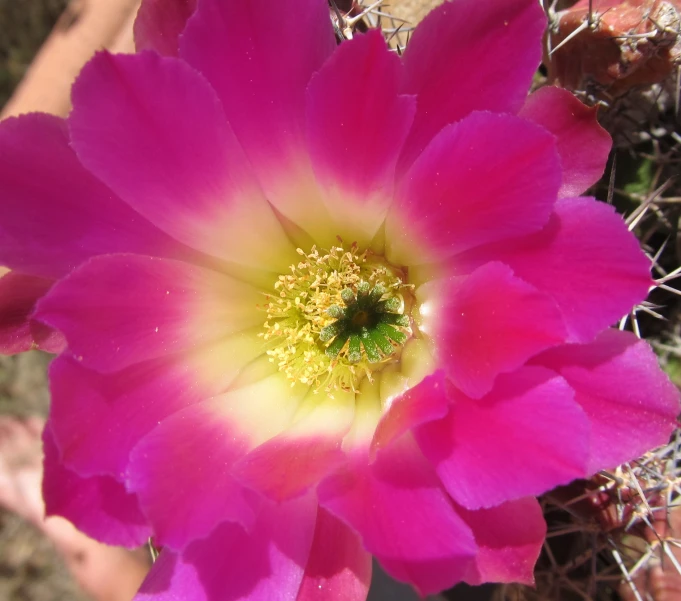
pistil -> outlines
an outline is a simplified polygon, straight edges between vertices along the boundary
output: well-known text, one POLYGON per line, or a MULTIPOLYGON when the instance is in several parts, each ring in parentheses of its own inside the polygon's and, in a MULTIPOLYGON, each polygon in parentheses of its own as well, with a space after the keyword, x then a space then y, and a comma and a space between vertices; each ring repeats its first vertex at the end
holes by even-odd
POLYGON ((322 342, 331 342, 324 352, 334 360, 342 354, 351 363, 359 363, 364 355, 370 363, 377 363, 393 354, 407 340, 407 334, 398 328, 409 329, 409 318, 400 313, 400 299, 395 296, 385 298, 389 291, 379 283, 372 288, 368 282, 362 280, 357 286, 356 292, 349 288, 344 289, 340 294, 346 308, 334 304, 326 311, 335 321, 322 329, 319 337, 322 342))

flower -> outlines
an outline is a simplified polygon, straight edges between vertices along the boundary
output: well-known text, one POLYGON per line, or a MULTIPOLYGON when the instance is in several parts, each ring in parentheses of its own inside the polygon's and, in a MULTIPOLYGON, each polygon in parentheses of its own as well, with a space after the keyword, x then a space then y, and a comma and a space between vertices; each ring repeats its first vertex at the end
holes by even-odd
POLYGON ((67 349, 51 364, 52 409, 45 435, 45 494, 47 507, 103 542, 134 546, 151 537, 163 549, 137 599, 364 599, 370 576, 370 553, 394 576, 429 594, 458 582, 529 581, 546 529, 534 494, 625 460, 666 439, 678 414, 678 393, 659 369, 650 348, 630 334, 606 329, 645 296, 651 283, 648 261, 612 207, 578 195, 601 176, 610 143, 591 111, 561 89, 547 88, 525 96, 540 57, 544 15, 534 0, 457 0, 439 7, 418 27, 403 58, 389 51, 377 30, 336 45, 325 0, 200 0, 192 17, 193 3, 145 0, 136 24, 137 56, 96 55, 72 88, 73 111, 66 122, 39 114, 6 121, 0 128, 0 171, 5 209, 0 217, 0 261, 18 277, 41 278, 44 286, 15 293, 24 342, 37 322, 63 335, 67 349))

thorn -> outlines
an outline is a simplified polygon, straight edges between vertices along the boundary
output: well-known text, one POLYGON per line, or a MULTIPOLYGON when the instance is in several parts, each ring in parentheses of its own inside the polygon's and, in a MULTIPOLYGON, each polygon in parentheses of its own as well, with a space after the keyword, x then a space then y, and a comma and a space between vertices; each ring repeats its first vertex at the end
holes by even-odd
POLYGON ((681 123, 681 66, 677 66, 676 71, 676 83, 675 106, 675 111, 676 119, 677 123, 681 123))
POLYGON ((666 247, 668 243, 670 238, 669 239, 669 235, 664 241, 656 253, 652 258, 651 256, 651 261, 654 265, 657 269, 658 267, 657 263, 659 259, 666 247))
POLYGON ((663 290, 667 291, 676 295, 681 296, 681 290, 676 289, 671 287, 664 284, 661 284, 657 286, 657 287, 663 290))
POLYGON ((668 541, 662 541, 662 547, 665 553, 668 557, 672 563, 679 574, 681 575, 681 566, 676 558, 669 548, 668 541))
POLYGON ((576 29, 572 32, 563 40, 556 46, 549 51, 549 56, 551 56, 558 50, 566 44, 573 39, 580 33, 591 26, 588 21, 585 21, 576 29))
POLYGON ((681 266, 675 269, 671 272, 663 277, 657 280, 655 280, 655 283, 658 284, 664 283, 670 280, 676 279, 677 277, 681 276, 681 266))
MULTIPOLYGON (((386 44, 387 42, 388 44, 401 32, 402 24, 400 24, 392 33, 386 40, 386 44)), ((399 50, 399 46, 398 44, 398 48, 399 50)))
POLYGON ((615 179, 616 171, 617 155, 618 154, 614 153, 610 173, 608 188, 607 199, 607 203, 613 205, 613 200, 615 188, 615 179))
MULTIPOLYGON (((641 305, 640 305, 636 308, 652 316, 653 317, 662 321, 668 321, 668 319, 662 315, 645 306, 641 305)), ((678 292, 679 295, 681 295, 681 292, 678 292)), ((640 334, 639 337, 640 339, 640 334)))
POLYGON ((632 213, 625 221, 627 223, 629 231, 632 231, 640 221, 650 207, 652 203, 672 185, 674 179, 670 178, 649 195, 639 207, 635 210, 632 213))
POLYGON ((364 8, 359 14, 353 17, 344 19, 345 22, 348 28, 352 28, 368 14, 372 11, 377 7, 382 4, 383 0, 378 0, 368 7, 364 8))
POLYGON ((632 327, 633 331, 637 338, 642 339, 642 337, 638 321, 638 317, 635 309, 632 313, 631 318, 632 327))

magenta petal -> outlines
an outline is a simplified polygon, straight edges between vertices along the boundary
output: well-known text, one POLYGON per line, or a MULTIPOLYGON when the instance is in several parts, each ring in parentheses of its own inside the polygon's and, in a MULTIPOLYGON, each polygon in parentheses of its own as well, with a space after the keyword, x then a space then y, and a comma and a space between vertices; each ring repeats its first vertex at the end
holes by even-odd
POLYGON ((215 394, 217 390, 202 385, 186 357, 180 355, 165 357, 129 367, 125 370, 102 375, 85 368, 77 361, 67 356, 57 357, 50 367, 51 397, 50 419, 55 438, 59 445, 64 463, 81 475, 109 474, 122 479, 133 447, 163 419, 181 409, 215 394))
POLYGON ((260 324, 262 319, 255 307, 262 297, 256 289, 222 274, 181 262, 134 255, 108 255, 92 259, 53 286, 50 293, 39 302, 35 318, 63 332, 68 341, 70 351, 84 366, 105 372, 119 370, 134 364, 218 340, 225 336, 260 324))
POLYGON ((252 529, 248 532, 236 524, 225 523, 219 526, 206 538, 192 543, 180 556, 165 548, 133 601, 261 601, 266 600, 295 601, 310 552, 315 528, 316 503, 309 496, 279 505, 268 506, 261 511, 252 529))
MULTIPOLYGON (((388 446, 401 436, 417 426, 430 421, 444 417, 447 413, 449 404, 445 392, 427 395, 413 394, 409 388, 404 394, 393 400, 386 412, 382 416, 374 434, 371 445, 372 458, 377 451, 388 446)), ((444 384, 443 372, 435 372, 424 379, 433 381, 426 386, 430 389, 436 390, 444 384)))
POLYGON ((233 471, 236 478, 245 485, 258 491, 277 501, 282 501, 300 495, 316 484, 334 468, 342 463, 344 456, 340 449, 341 439, 318 437, 289 440, 284 434, 258 447, 236 463, 233 471))
POLYGON ((0 125, 0 179, 2 183, 2 210, 0 214, 0 264, 23 272, 52 278, 60 277, 93 255, 118 252, 127 252, 174 257, 190 256, 190 251, 154 227, 122 201, 82 166, 71 148, 65 123, 57 117, 38 113, 5 120, 0 125))
POLYGON ((291 438, 284 433, 253 450, 235 464, 232 474, 243 484, 277 501, 281 501, 300 495, 315 485, 330 472, 342 463, 344 456, 340 448, 342 440, 341 436, 336 437, 312 436, 304 438, 291 438))
POLYGON ((167 544, 175 549, 184 547, 193 540, 205 536, 223 520, 235 521, 249 528, 252 524, 255 510, 265 498, 245 487, 233 477, 232 470, 236 461, 254 448, 275 437, 289 427, 308 389, 302 386, 292 387, 283 375, 278 372, 248 385, 244 384, 203 402, 188 407, 164 420, 141 441, 132 452, 127 481, 129 489, 138 493, 141 506, 152 522, 160 543, 167 544))
MULTIPOLYGON (((267 439, 237 462, 232 472, 242 483, 277 501, 281 501, 302 494, 342 463, 345 456, 341 448, 344 437, 351 428, 355 414, 355 396, 339 391, 331 398, 324 395, 309 394, 296 413, 296 417, 291 425, 272 438, 267 439)), ((288 396, 293 396, 289 386, 288 396)))
POLYGON ((65 347, 65 342, 61 334, 31 318, 37 301, 46 293, 53 284, 53 280, 21 274, 14 272, 10 272, 0 277, 0 354, 14 354, 38 348, 49 352, 59 352, 65 347))
POLYGON ((299 592, 296 601, 366 601, 372 570, 371 555, 365 551, 357 534, 329 512, 320 507, 317 513, 317 519, 312 547, 299 592))
POLYGON ((477 577, 468 577, 467 582, 474 585, 490 582, 509 583, 518 582, 529 585, 534 585, 534 567, 544 542, 547 530, 540 505, 534 497, 527 497, 487 509, 472 511, 457 506, 459 513, 473 531, 479 552, 476 558, 477 577))
POLYGON ((182 61, 148 52, 135 55, 112 55, 100 52, 85 66, 72 90, 73 110, 69 118, 72 144, 84 165, 132 207, 169 235, 205 253, 230 261, 260 268, 264 263, 274 271, 286 269, 290 263, 285 250, 290 246, 228 124, 216 94, 203 77, 182 61), (263 245, 260 239, 267 239, 269 244, 263 245), (251 235, 257 229, 259 236, 251 235))
POLYGON ((410 437, 403 437, 378 453, 375 463, 369 466, 366 452, 357 451, 349 465, 325 480, 319 487, 320 503, 359 533, 367 550, 376 556, 386 570, 397 579, 411 584, 424 595, 440 591, 463 579, 470 568, 477 549, 470 529, 454 510, 448 496, 442 488, 436 476, 410 437))
POLYGON ((610 136, 597 122, 597 110, 586 106, 566 90, 549 86, 540 89, 529 96, 518 115, 540 124, 557 137, 557 146, 563 166, 563 183, 559 193, 561 197, 578 196, 599 180, 603 173, 612 143, 610 136))
POLYGON ((528 121, 512 116, 477 112, 438 133, 405 176, 388 219, 386 234, 387 252, 398 253, 394 261, 413 263, 414 245, 424 256, 420 262, 442 259, 476 246, 537 231, 546 224, 554 204, 560 184, 560 161, 556 150, 554 137, 544 129, 528 121))
POLYGON ((490 260, 499 260, 509 265, 517 276, 553 298, 562 312, 569 335, 568 341, 589 342, 600 331, 616 322, 636 304, 644 299, 652 282, 650 275, 650 262, 641 250, 638 241, 628 230, 624 222, 611 206, 590 198, 560 199, 555 208, 555 213, 544 230, 534 235, 476 250, 456 258, 456 269, 471 269, 490 260))
MULTIPOLYGON (((220 0, 201 0, 182 37, 180 47, 180 55, 207 78, 219 96, 228 120, 251 163, 270 202, 285 217, 304 230, 315 233, 315 241, 327 247, 336 243, 336 236, 346 234, 333 227, 314 177, 306 136, 305 107, 305 92, 313 74, 317 73, 336 48, 327 0, 280 0, 274 6, 270 0, 226 1, 220 0)), ((288 264, 279 272, 287 270, 288 264)))
POLYGON ((181 42, 181 55, 207 78, 219 95, 228 118, 240 141, 261 177, 267 178, 267 171, 287 163, 292 153, 305 147, 305 91, 311 77, 331 54, 336 46, 329 14, 329 8, 325 0, 282 0, 274 7, 269 0, 251 0, 244 2, 226 2, 219 0, 202 0, 194 17, 190 20, 181 42))
POLYGON ((630 460, 652 448, 666 443, 677 422, 677 417, 681 409, 678 390, 660 369, 655 355, 647 343, 636 338, 633 334, 610 329, 600 334, 593 343, 586 345, 568 345, 549 350, 532 361, 550 368, 560 373, 574 390, 576 401, 581 405, 591 424, 591 440, 588 472, 593 473, 601 469, 611 468, 625 461, 630 460))
POLYGON ((144 50, 154 50, 162 55, 171 56, 177 56, 180 36, 184 29, 188 20, 194 11, 198 0, 143 0, 137 14, 134 26, 134 33, 135 45, 138 52, 144 50))
POLYGON ((459 389, 469 396, 477 398, 489 392, 498 374, 513 371, 525 363, 528 358, 565 340, 566 332, 560 312, 551 298, 514 276, 510 268, 501 263, 492 262, 480 267, 467 278, 453 278, 430 282, 417 291, 417 295, 434 300, 425 300, 428 310, 422 328, 435 341, 437 361, 459 389))
POLYGON ((136 547, 146 542, 151 535, 151 531, 139 507, 136 495, 128 493, 119 481, 109 476, 82 478, 66 468, 60 460, 58 450, 48 423, 43 433, 44 457, 43 496, 46 502, 46 515, 59 515, 70 521, 82 532, 106 544, 136 547))
POLYGON ((575 401, 573 392, 564 380, 549 370, 535 367, 525 367, 513 373, 500 375, 490 393, 481 399, 468 398, 447 381, 435 390, 435 380, 424 380, 409 393, 424 396, 446 392, 451 404, 451 410, 445 419, 426 423, 415 430, 417 440, 426 457, 432 462, 443 484, 453 499, 468 509, 486 508, 520 497, 540 494, 556 486, 587 475, 589 436, 589 423, 583 411, 575 401), (558 431, 560 435, 560 444, 555 444, 558 431))
MULTIPOLYGON (((341 46, 311 81, 307 91, 307 128, 312 162, 316 175, 327 188, 341 190, 362 201, 369 200, 373 195, 382 194, 383 211, 392 195, 396 161, 413 119, 415 103, 412 97, 398 95, 402 65, 397 55, 389 51, 380 31, 375 30, 363 35, 359 35, 341 46)), ((355 210, 364 211, 360 204, 355 210)))
POLYGON ((133 450, 128 470, 127 486, 138 494, 142 508, 151 520, 159 545, 182 549, 193 540, 205 537, 222 521, 229 520, 250 528, 253 524, 258 504, 255 494, 247 490, 230 475, 233 463, 248 450, 247 433, 236 431, 235 427, 221 419, 216 419, 215 402, 207 401, 189 407, 169 417, 143 439, 133 450))
POLYGON ((418 109, 414 125, 401 160, 402 165, 410 164, 426 146, 436 133, 446 125, 460 120, 474 110, 488 110, 496 112, 515 112, 522 106, 535 71, 541 59, 541 38, 546 26, 546 18, 538 3, 532 0, 458 0, 445 3, 431 12, 418 26, 408 45, 404 56, 405 80, 402 92, 418 95, 418 109), (512 57, 513 67, 499 57, 512 57))

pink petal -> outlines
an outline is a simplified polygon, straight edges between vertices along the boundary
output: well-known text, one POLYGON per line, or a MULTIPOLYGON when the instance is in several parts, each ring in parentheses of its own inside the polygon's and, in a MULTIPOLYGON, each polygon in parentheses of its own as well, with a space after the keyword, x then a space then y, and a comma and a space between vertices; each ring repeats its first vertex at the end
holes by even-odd
POLYGON ((209 345, 194 352, 164 356, 108 374, 101 374, 84 368, 81 363, 68 356, 58 357, 50 366, 51 398, 50 412, 52 428, 65 464, 80 475, 108 474, 121 479, 124 475, 132 448, 162 420, 183 408, 222 392, 243 367, 254 358, 241 344, 232 344, 231 339, 222 344, 209 345), (200 368, 211 361, 216 363, 216 374, 208 374, 200 368))
POLYGON ((235 263, 278 271, 287 269, 295 253, 252 173, 250 166, 225 119, 219 100, 205 79, 180 60, 145 52, 137 55, 112 55, 101 52, 85 66, 72 90, 73 110, 69 118, 72 144, 84 165, 131 206, 171 236, 199 250, 235 263))
POLYGON ((230 123, 261 178, 268 179, 268 171, 274 170, 276 175, 287 168, 292 154, 305 147, 305 91, 312 76, 332 53, 336 46, 329 14, 329 8, 325 0, 283 0, 274 7, 269 0, 250 0, 246 2, 226 2, 219 0, 203 0, 188 25, 181 42, 181 55, 208 79, 219 95, 230 123))
POLYGON ((357 534, 325 509, 320 507, 317 513, 317 519, 312 547, 299 592, 296 601, 366 601, 372 570, 371 556, 365 551, 357 534))
POLYGON ((165 548, 133 601, 260 601, 264 600, 295 601, 309 555, 315 528, 316 503, 309 496, 279 505, 268 506, 260 512, 257 521, 249 532, 235 524, 225 523, 219 526, 206 538, 192 543, 180 556, 165 548))
POLYGON ((0 214, 0 263, 23 272, 50 278, 60 277, 93 255, 117 252, 134 252, 159 256, 192 258, 196 254, 161 232, 120 200, 113 193, 82 166, 71 148, 65 123, 57 117, 35 113, 5 120, 0 123, 0 179, 2 183, 2 210, 0 214))
POLYGON ((251 528, 259 502, 258 496, 241 485, 231 474, 234 463, 254 447, 275 436, 289 425, 300 398, 300 391, 292 390, 287 382, 277 374, 277 380, 265 379, 253 385, 238 389, 204 402, 190 406, 166 419, 143 439, 132 452, 127 483, 130 490, 138 494, 142 508, 151 520, 160 544, 177 549, 183 548, 193 540, 207 536, 221 521, 230 520, 251 528))
POLYGON ((401 63, 397 55, 389 51, 379 30, 374 30, 364 35, 359 35, 343 44, 312 79, 307 91, 307 129, 312 163, 317 177, 326 191, 324 197, 329 211, 338 224, 348 224, 353 240, 366 244, 372 240, 382 223, 393 193, 396 161, 412 122, 415 106, 414 98, 398 95, 401 72, 401 63), (357 240, 358 232, 362 232, 366 238, 357 240))
POLYGON ((560 197, 570 197, 577 196, 596 183, 603 174, 612 143, 610 136, 597 122, 597 110, 586 106, 566 90, 550 86, 540 89, 529 96, 518 114, 544 127, 556 136, 558 149, 563 167, 563 183, 559 193, 560 197))
POLYGON ((492 391, 481 399, 469 398, 446 381, 435 387, 436 380, 428 378, 409 392, 414 395, 446 394, 451 405, 450 413, 443 420, 426 423, 415 430, 417 440, 426 457, 432 462, 443 484, 453 499, 468 509, 485 508, 528 495, 538 495, 556 486, 586 475, 586 464, 588 459, 589 425, 586 416, 574 399, 572 391, 565 381, 549 370, 535 367, 525 367, 513 373, 500 375, 492 391), (557 444, 556 434, 560 432, 560 444, 557 444))
POLYGON ((234 468, 234 476, 247 487, 254 489, 277 501, 281 501, 298 496, 314 485, 342 462, 344 456, 340 449, 341 438, 318 438, 290 439, 284 434, 259 447, 237 462, 234 468))
POLYGON ((35 318, 63 332, 68 341, 70 351, 84 366, 105 372, 116 371, 137 363, 219 340, 226 336, 261 324, 262 317, 256 307, 262 296, 255 288, 222 274, 181 262, 134 255, 109 255, 92 259, 56 284, 39 303, 35 318))
POLYGON ((36 303, 51 287, 53 280, 10 272, 0 277, 0 354, 14 354, 38 348, 49 352, 59 352, 64 348, 65 342, 61 334, 42 324, 31 319, 36 303))
POLYGON ((253 524, 259 503, 255 495, 246 490, 228 474, 234 460, 245 452, 246 442, 237 438, 223 423, 211 423, 211 416, 203 404, 188 408, 166 419, 150 434, 141 441, 133 452, 128 470, 128 487, 138 495, 143 509, 149 517, 160 545, 180 550, 192 541, 206 536, 224 519, 250 528, 253 524))
POLYGON ((144 50, 154 50, 162 55, 171 56, 177 56, 180 36, 184 29, 188 20, 194 11, 198 0, 143 0, 137 14, 134 26, 135 47, 138 52, 144 50))
POLYGON ((558 201, 555 212, 547 226, 539 233, 474 251, 456 258, 455 269, 468 270, 487 261, 500 260, 509 265, 517 276, 554 298, 561 311, 569 333, 569 341, 588 342, 600 331, 616 322, 636 304, 644 299, 652 282, 650 275, 650 261, 646 258, 633 234, 629 233, 621 217, 616 214, 613 207, 590 198, 569 198, 558 201))
POLYGON ((660 369, 655 355, 646 342, 637 339, 633 334, 610 329, 600 334, 593 343, 586 345, 567 345, 550 350, 532 361, 559 372, 574 390, 576 400, 582 407, 591 425, 591 440, 588 472, 593 473, 601 469, 611 468, 640 455, 652 448, 666 443, 677 422, 677 417, 681 409, 678 390, 660 369))
POLYGON ((473 531, 479 550, 476 560, 477 577, 472 575, 466 581, 470 584, 477 585, 489 582, 534 584, 534 567, 545 539, 547 529, 540 506, 535 498, 527 497, 487 509, 472 511, 457 507, 459 513, 473 531))
POLYGON ((440 365, 458 388, 471 397, 478 398, 489 392, 497 376, 514 370, 523 365, 529 357, 564 341, 566 333, 560 312, 551 298, 514 276, 510 268, 501 263, 486 263, 466 278, 455 277, 444 280, 435 280, 424 285, 416 291, 422 308, 428 309, 423 319, 422 330, 434 340, 436 348, 435 355, 440 365))
MULTIPOLYGON (((448 412, 448 400, 444 394, 434 394, 428 395, 412 394, 410 390, 393 400, 388 409, 383 415, 375 431, 371 445, 372 459, 376 452, 388 446, 404 434, 421 424, 444 417, 448 412)), ((432 388, 437 389, 444 379, 441 373, 428 375, 425 380, 432 379, 432 388)))
POLYGON ((390 259, 399 264, 421 263, 442 259, 476 246, 537 231, 548 221, 560 184, 560 163, 553 136, 534 124, 514 116, 475 112, 456 124, 446 128, 435 137, 405 176, 395 204, 388 218, 386 237, 390 259))
POLYGON ((152 532, 140 510, 136 496, 126 492, 124 486, 117 480, 108 476, 82 478, 66 468, 60 460, 59 453, 48 424, 43 433, 44 457, 43 496, 46 502, 46 515, 59 515, 70 521, 82 532, 106 544, 136 547, 147 541, 152 532))
POLYGON ((455 511, 432 470, 410 437, 403 437, 378 454, 375 463, 369 466, 366 450, 356 452, 347 467, 325 480, 319 487, 320 503, 359 533, 366 549, 377 557, 381 564, 394 578, 413 584, 422 595, 438 592, 461 580, 470 568, 477 549, 471 531, 455 511))
POLYGON ((341 463, 345 456, 341 449, 343 438, 350 429, 354 415, 354 394, 335 393, 335 398, 320 398, 314 394, 307 402, 313 406, 306 415, 296 421, 282 433, 254 449, 237 462, 233 469, 234 476, 247 486, 256 490, 277 501, 281 501, 300 495, 316 484, 341 463))
POLYGON ((418 95, 418 109, 414 125, 401 160, 402 165, 409 165, 444 126, 460 120, 475 110, 489 110, 495 112, 515 112, 521 107, 541 57, 541 39, 546 26, 546 18, 538 3, 533 0, 459 0, 445 3, 431 12, 418 26, 407 47, 404 57, 405 79, 402 92, 418 95))

